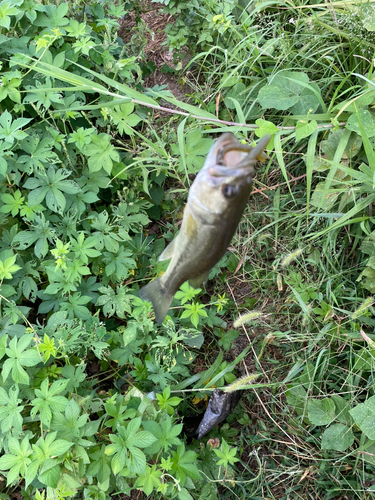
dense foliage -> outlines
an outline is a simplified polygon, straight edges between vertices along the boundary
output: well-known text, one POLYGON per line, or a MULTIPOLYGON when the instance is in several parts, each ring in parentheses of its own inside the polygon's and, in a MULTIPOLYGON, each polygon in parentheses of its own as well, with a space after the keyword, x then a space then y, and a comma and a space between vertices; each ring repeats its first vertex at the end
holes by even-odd
POLYGON ((0 498, 49 499, 79 498, 92 499, 128 498, 134 489, 159 499, 274 498, 327 498, 372 498, 375 457, 375 395, 373 384, 375 349, 373 294, 375 290, 375 235, 373 211, 375 176, 374 55, 375 11, 371 5, 320 4, 232 1, 164 0, 161 5, 148 2, 42 2, 31 0, 3 0, 0 4, 0 299, 0 472, 0 498), (163 325, 155 324, 151 305, 138 297, 138 288, 163 272, 168 264, 157 259, 178 229, 191 180, 201 167, 217 133, 229 130, 245 143, 270 132, 269 159, 259 170, 253 196, 228 253, 211 272, 207 290, 182 286, 163 325), (229 386, 244 390, 243 400, 226 422, 199 441, 190 437, 186 418, 203 410, 214 387, 229 386), (149 33, 145 13, 167 13, 164 48, 169 60, 158 68, 146 51, 149 33), (177 100, 165 84, 146 85, 156 72, 184 85, 186 98, 177 100), (120 38, 117 33, 132 21, 131 36, 120 38), (258 372, 257 385, 247 376, 258 372))

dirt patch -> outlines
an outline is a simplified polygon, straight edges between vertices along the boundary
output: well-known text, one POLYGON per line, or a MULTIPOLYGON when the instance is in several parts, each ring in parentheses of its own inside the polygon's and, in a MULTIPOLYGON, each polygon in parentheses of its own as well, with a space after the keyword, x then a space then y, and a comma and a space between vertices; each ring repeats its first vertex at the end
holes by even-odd
MULTIPOLYGON (((134 53, 140 55, 146 60, 141 62, 152 62, 155 66, 155 70, 148 76, 144 80, 144 87, 152 87, 156 85, 166 85, 168 90, 173 94, 175 98, 186 101, 186 93, 190 90, 180 79, 179 75, 162 72, 167 67, 175 69, 174 55, 165 44, 167 40, 165 29, 168 24, 175 21, 173 16, 162 12, 164 5, 159 3, 153 3, 149 0, 142 3, 141 11, 137 17, 134 11, 132 11, 120 21, 120 27, 117 34, 123 39, 124 43, 134 47, 134 53)), ((185 56, 187 63, 189 55, 185 56)))

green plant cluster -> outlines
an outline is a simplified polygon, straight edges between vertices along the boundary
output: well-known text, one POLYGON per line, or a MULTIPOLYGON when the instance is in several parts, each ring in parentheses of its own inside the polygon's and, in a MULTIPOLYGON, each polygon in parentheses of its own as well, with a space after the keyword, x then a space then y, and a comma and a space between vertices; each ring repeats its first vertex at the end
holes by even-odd
POLYGON ((156 66, 145 57, 143 14, 154 5, 149 2, 43 2, 24 0, 3 0, 0 4, 0 467, 0 497, 36 500, 75 498, 106 500, 138 490, 151 498, 189 500, 225 498, 307 498, 306 474, 317 498, 372 498, 375 448, 374 335, 375 246, 374 187, 375 87, 371 52, 375 18, 371 5, 358 7, 290 2, 286 5, 240 1, 219 3, 208 0, 162 1, 163 11, 175 17, 166 27, 165 50, 172 51, 176 64, 166 72, 192 88, 189 99, 178 101, 165 85, 145 86, 145 79, 156 66), (155 325, 151 305, 138 297, 139 286, 164 273, 167 264, 157 259, 176 233, 192 178, 199 171, 218 131, 231 130, 244 142, 270 133, 269 159, 258 171, 251 210, 246 212, 229 251, 211 271, 208 290, 182 285, 162 326, 155 325), (237 382, 239 362, 265 376, 228 420, 239 424, 214 429, 201 443, 188 437, 182 421, 205 403, 213 389, 237 382), (118 37, 119 25, 131 17, 138 23, 129 43, 118 37), (170 118, 160 115, 168 107, 170 118), (279 482, 287 485, 280 494, 279 482))
MULTIPOLYGON (((135 106, 131 98, 150 103, 157 102, 136 90, 142 72, 135 57, 127 57, 127 49, 117 34, 119 18, 127 12, 119 5, 95 3, 86 7, 67 3, 45 5, 37 2, 2 2, 0 12, 2 70, 0 132, 0 218, 1 378, 0 411, 1 447, 0 470, 5 479, 0 497, 5 498, 21 488, 23 498, 88 498, 104 500, 115 494, 129 494, 133 488, 163 498, 192 499, 191 490, 216 497, 216 487, 203 477, 224 477, 235 461, 236 450, 224 441, 222 451, 187 445, 178 408, 184 400, 172 394, 170 387, 184 381, 185 386, 204 387, 213 376, 222 384, 233 381, 233 367, 224 362, 222 352, 213 367, 190 380, 189 368, 205 338, 197 328, 200 320, 225 338, 224 321, 214 313, 226 300, 213 300, 210 307, 203 306, 196 296, 201 292, 184 285, 175 300, 183 312, 158 329, 150 318, 151 305, 138 298, 139 283, 152 268, 154 276, 166 269, 156 261, 168 241, 168 236, 158 239, 145 234, 151 218, 160 219, 162 213, 179 209, 184 199, 165 195, 163 184, 171 167, 175 179, 198 171, 213 141, 195 130, 186 135, 186 162, 180 166, 178 148, 166 149, 168 136, 156 140, 148 129, 151 120, 146 107, 135 106), (105 79, 126 92, 128 98, 113 99, 109 91, 102 92, 105 79)), ((169 221, 170 239, 175 226, 169 221)))

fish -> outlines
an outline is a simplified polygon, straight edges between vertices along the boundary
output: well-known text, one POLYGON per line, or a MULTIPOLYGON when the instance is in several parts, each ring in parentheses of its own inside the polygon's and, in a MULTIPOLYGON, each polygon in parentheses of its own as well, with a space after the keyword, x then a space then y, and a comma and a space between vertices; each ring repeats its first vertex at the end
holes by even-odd
POLYGON ((191 287, 197 288, 206 282, 210 271, 226 252, 248 202, 257 161, 263 161, 266 157, 263 152, 271 138, 268 134, 262 137, 254 148, 243 144, 231 133, 224 133, 216 141, 209 152, 202 168, 191 185, 185 207, 180 231, 159 257, 159 261, 170 260, 167 270, 162 276, 155 279, 139 290, 140 298, 152 303, 157 323, 162 324, 168 312, 175 294, 187 279, 191 287))

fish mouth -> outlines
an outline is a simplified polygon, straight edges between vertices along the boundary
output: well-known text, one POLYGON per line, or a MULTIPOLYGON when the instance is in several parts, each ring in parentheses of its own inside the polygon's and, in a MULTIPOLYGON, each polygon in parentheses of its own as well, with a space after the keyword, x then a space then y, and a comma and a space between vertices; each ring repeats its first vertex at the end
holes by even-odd
POLYGON ((248 145, 244 145, 240 143, 234 144, 229 144, 219 149, 215 166, 211 167, 209 170, 210 175, 217 177, 244 177, 254 173, 254 166, 257 160, 259 161, 263 161, 268 158, 263 152, 270 139, 270 135, 268 134, 262 137, 254 148, 248 145), (232 151, 249 152, 238 164, 233 167, 229 167, 225 166, 224 157, 227 153, 232 151))

